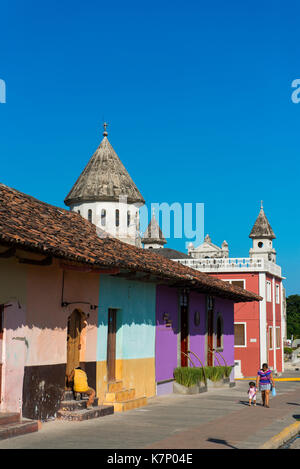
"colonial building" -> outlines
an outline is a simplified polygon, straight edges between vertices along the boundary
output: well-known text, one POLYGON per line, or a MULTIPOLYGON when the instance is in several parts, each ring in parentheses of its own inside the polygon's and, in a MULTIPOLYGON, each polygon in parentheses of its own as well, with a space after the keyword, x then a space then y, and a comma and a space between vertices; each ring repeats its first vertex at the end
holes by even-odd
MULTIPOLYGON (((275 235, 265 214, 262 204, 260 211, 249 236, 252 240, 252 246, 249 251, 249 257, 243 258, 231 258, 226 255, 220 258, 218 249, 211 249, 211 255, 199 257, 193 255, 197 250, 188 250, 193 258, 177 260, 183 264, 221 279, 229 283, 253 292, 262 297, 262 302, 240 305, 235 305, 234 321, 235 325, 235 377, 254 376, 262 363, 267 362, 274 371, 280 373, 284 371, 284 363, 283 342, 286 332, 285 295, 282 281, 283 279, 281 268, 276 262, 276 252, 273 246, 275 235)), ((209 252, 207 240, 200 248, 201 253, 209 252)))
POLYGON ((220 248, 217 245, 213 244, 209 235, 206 235, 203 243, 197 247, 194 247, 193 243, 190 243, 188 247, 188 256, 199 259, 212 258, 229 258, 229 252, 228 243, 224 240, 220 248))

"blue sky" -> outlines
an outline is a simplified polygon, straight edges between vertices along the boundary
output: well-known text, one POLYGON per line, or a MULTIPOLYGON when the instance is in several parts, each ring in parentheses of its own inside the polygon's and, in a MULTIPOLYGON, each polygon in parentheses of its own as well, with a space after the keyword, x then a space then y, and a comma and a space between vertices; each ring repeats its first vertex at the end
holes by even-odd
MULTIPOLYGON (((6 82, 6 104, 0 104, 0 134, 1 182, 52 204, 64 207, 63 200, 102 138, 102 124, 104 119, 109 122, 109 139, 148 203, 160 202, 205 203, 205 233, 209 233, 216 245, 227 239, 231 257, 247 257, 251 242, 248 236, 258 214, 262 198, 266 214, 277 237, 274 243, 286 280, 287 294, 299 293, 300 231, 299 202, 300 105, 292 102, 292 80, 300 78, 299 31, 298 19, 300 7, 296 1, 190 1, 95 1, 5 1, 1 3, 0 54, 0 78, 6 82)), ((168 246, 184 251, 186 240, 169 239, 168 246)))

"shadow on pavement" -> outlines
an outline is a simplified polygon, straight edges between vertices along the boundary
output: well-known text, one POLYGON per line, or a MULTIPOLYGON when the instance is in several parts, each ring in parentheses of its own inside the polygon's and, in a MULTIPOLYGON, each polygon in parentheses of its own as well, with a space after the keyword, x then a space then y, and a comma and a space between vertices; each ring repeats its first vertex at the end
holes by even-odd
MULTIPOLYGON (((249 406, 249 401, 241 401, 240 399, 239 403, 246 406, 249 406)), ((264 406, 260 403, 256 403, 256 406, 264 406)), ((254 406, 252 402, 251 406, 254 406)))
POLYGON ((219 444, 224 445, 232 449, 237 449, 237 448, 226 442, 228 441, 219 439, 212 438, 208 438, 207 441, 219 444))

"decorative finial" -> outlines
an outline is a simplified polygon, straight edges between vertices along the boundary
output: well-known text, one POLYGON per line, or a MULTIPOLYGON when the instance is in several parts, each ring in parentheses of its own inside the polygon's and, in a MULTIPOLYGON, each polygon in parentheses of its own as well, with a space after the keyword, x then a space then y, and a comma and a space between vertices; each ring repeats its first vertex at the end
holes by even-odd
POLYGON ((261 209, 263 209, 263 200, 261 200, 261 209))
POLYGON ((106 129, 108 125, 105 121, 103 125, 104 129, 103 135, 105 138, 108 134, 106 129))

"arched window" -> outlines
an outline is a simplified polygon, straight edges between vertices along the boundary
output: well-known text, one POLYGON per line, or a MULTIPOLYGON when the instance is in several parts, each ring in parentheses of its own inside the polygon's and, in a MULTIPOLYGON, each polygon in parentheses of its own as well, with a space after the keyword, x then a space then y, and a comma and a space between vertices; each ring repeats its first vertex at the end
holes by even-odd
POLYGON ((101 211, 101 226, 105 226, 106 224, 106 211, 107 210, 103 209, 101 211))
POLYGON ((90 208, 88 211, 88 221, 91 222, 92 222, 92 211, 90 208))
POLYGON ((115 221, 116 227, 119 227, 119 209, 116 209, 115 214, 115 221))
POLYGON ((216 331, 216 339, 217 341, 216 345, 218 349, 224 348, 223 347, 223 319, 221 314, 219 314, 217 318, 216 331))
POLYGON ((131 218, 130 213, 130 211, 127 211, 127 227, 131 226, 130 225, 131 218))

